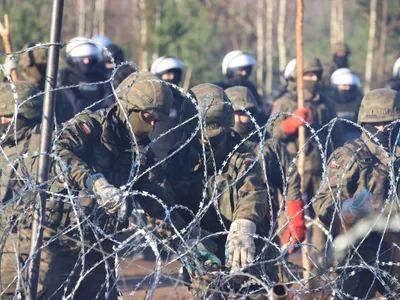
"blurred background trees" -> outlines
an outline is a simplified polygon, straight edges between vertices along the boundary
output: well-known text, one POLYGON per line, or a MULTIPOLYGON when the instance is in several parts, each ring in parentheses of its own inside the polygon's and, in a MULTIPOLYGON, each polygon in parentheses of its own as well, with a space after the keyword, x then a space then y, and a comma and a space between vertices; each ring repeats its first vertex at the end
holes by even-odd
MULTIPOLYGON (((228 52, 235 49, 247 51, 259 60, 259 69, 252 75, 263 93, 269 92, 279 81, 279 75, 286 63, 295 56, 295 2, 284 0, 99 0, 67 0, 65 4, 65 11, 62 37, 65 42, 78 35, 90 37, 96 34, 105 34, 125 50, 128 58, 143 68, 149 68, 153 60, 160 55, 173 55, 178 57, 192 70, 191 85, 218 79, 222 77, 220 70, 222 58, 228 52)), ((399 57, 400 7, 398 0, 305 0, 304 47, 305 54, 319 57, 323 62, 328 63, 331 59, 331 47, 337 41, 345 40, 353 51, 350 60, 352 68, 370 88, 378 87, 391 76, 393 63, 399 57)), ((1 12, 9 14, 14 51, 22 49, 25 44, 31 41, 46 42, 48 38, 51 6, 51 0, 0 0, 1 12)))

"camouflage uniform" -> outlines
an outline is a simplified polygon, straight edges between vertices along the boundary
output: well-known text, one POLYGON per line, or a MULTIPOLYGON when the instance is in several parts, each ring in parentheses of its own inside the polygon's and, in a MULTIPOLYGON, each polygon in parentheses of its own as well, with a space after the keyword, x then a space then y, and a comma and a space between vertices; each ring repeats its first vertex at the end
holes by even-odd
MULTIPOLYGON (((138 144, 133 143, 132 136, 129 130, 128 122, 122 110, 126 108, 128 117, 137 112, 147 111, 159 119, 167 118, 173 99, 170 89, 165 83, 151 82, 147 81, 146 73, 135 82, 133 80, 137 78, 137 74, 133 74, 123 81, 117 89, 121 107, 116 104, 106 110, 101 110, 94 112, 85 111, 80 116, 73 119, 66 127, 56 145, 57 152, 64 166, 60 166, 64 180, 74 190, 80 192, 80 206, 84 215, 89 216, 90 220, 102 228, 106 234, 116 233, 118 229, 127 226, 127 219, 120 220, 119 215, 105 214, 103 209, 96 206, 93 199, 85 196, 91 194, 87 179, 99 173, 107 179, 109 183, 118 188, 133 186, 134 189, 156 195, 168 205, 172 205, 170 195, 166 189, 160 173, 155 169, 146 173, 139 178, 135 178, 157 162, 153 152, 147 148, 150 141, 146 135, 140 135, 133 124, 132 125, 138 144)), ((145 196, 136 195, 135 200, 148 214, 157 220, 162 220, 166 217, 164 208, 155 200, 145 196)), ((89 279, 82 284, 82 289, 98 293, 106 277, 104 262, 93 277, 94 282, 89 279), (90 286, 100 284, 97 288, 90 286)), ((90 245, 96 242, 95 234, 101 235, 100 231, 95 233, 91 227, 83 224, 84 239, 90 245)), ((72 210, 67 208, 68 216, 62 216, 63 223, 57 227, 64 228, 68 224, 75 224, 77 217, 72 210)), ((175 211, 171 216, 175 226, 179 229, 183 228, 183 222, 175 211)), ((93 251, 87 255, 94 264, 103 258, 97 251, 93 251)), ((105 252, 113 253, 111 241, 106 240, 101 245, 105 252)), ((133 199, 128 197, 126 201, 127 209, 126 215, 129 216, 134 204, 133 199)), ((61 207, 56 207, 64 202, 57 198, 52 208, 54 212, 62 211, 61 207)), ((51 191, 63 192, 60 185, 55 184, 51 191)), ((106 261, 112 269, 108 271, 112 273, 113 262, 111 258, 106 261)), ((114 286, 114 292, 111 299, 116 298, 114 286)), ((83 294, 76 298, 86 296, 90 294, 83 294)), ((110 287, 114 279, 110 278, 110 287)), ((95 299, 93 294, 90 298, 95 299)))
MULTIPOLYGON (((305 155, 303 185, 304 200, 309 201, 316 193, 319 187, 322 177, 322 161, 321 154, 316 141, 315 137, 304 147, 305 155)), ((304 106, 311 109, 311 118, 309 123, 315 131, 319 130, 336 116, 336 112, 334 103, 317 91, 313 93, 305 89, 304 92, 304 106)), ((282 127, 284 121, 289 117, 281 115, 271 124, 269 129, 273 136, 286 145, 286 148, 292 156, 296 156, 299 149, 297 132, 289 135, 285 133, 282 127)), ((288 92, 285 94, 273 104, 272 114, 278 111, 292 113, 296 111, 298 105, 297 100, 296 83, 293 81, 289 81, 288 92)), ((340 123, 336 123, 332 131, 331 136, 330 143, 328 143, 328 153, 331 153, 333 149, 343 144, 343 131, 340 123)), ((322 230, 316 225, 313 225, 312 244, 323 252, 326 244, 326 237, 322 230)), ((307 58, 304 62, 304 73, 311 72, 322 72, 322 67, 318 59, 311 59, 307 58)), ((328 131, 327 127, 318 133, 318 137, 322 147, 325 147, 328 131)), ((311 134, 310 130, 306 128, 306 143, 310 138, 311 134)), ((314 218, 314 211, 310 208, 309 215, 314 218)), ((312 248, 313 255, 318 255, 318 252, 312 248)))
MULTIPOLYGON (((266 178, 268 185, 271 190, 273 197, 272 206, 273 204, 273 214, 275 218, 279 208, 278 194, 277 196, 278 191, 282 193, 286 184, 287 188, 285 199, 288 202, 295 200, 301 199, 300 186, 300 178, 295 165, 292 166, 291 174, 288 173, 291 163, 291 158, 286 149, 282 146, 280 142, 273 140, 266 132, 266 138, 263 145, 263 157, 260 157, 260 162, 265 162, 266 178), (281 170, 281 167, 285 178, 288 178, 287 183, 282 177, 275 173, 277 170, 281 170)), ((234 104, 234 109, 235 113, 241 111, 240 106, 247 110, 253 115, 253 112, 259 110, 258 106, 253 97, 252 93, 244 87, 237 86, 225 90, 228 97, 234 104)), ((249 135, 255 132, 255 128, 242 130, 235 125, 234 129, 239 132, 257 156, 260 152, 260 138, 257 134, 249 135)))
MULTIPOLYGON (((167 161, 165 167, 165 174, 174 191, 176 203, 189 208, 194 214, 198 214, 202 202, 205 179, 207 180, 207 185, 204 206, 210 205, 200 218, 199 223, 201 228, 212 233, 223 232, 234 222, 241 219, 250 220, 256 224, 257 233, 263 236, 267 236, 269 223, 265 219, 268 204, 266 188, 261 179, 261 171, 258 163, 251 167, 254 161, 255 157, 251 149, 245 144, 241 145, 228 160, 221 174, 216 174, 209 158, 206 165, 202 159, 202 148, 199 139, 195 137, 189 144, 185 145, 183 149, 167 161), (207 167, 207 178, 204 178, 205 167, 207 167), (215 206, 209 203, 216 198, 215 206)), ((233 112, 229 100, 223 90, 212 84, 204 84, 196 87, 191 90, 199 102, 200 110, 205 98, 209 93, 213 93, 216 103, 226 103, 213 106, 207 110, 206 121, 206 131, 210 140, 216 138, 218 142, 212 144, 217 169, 220 169, 223 162, 228 157, 228 153, 241 141, 241 136, 230 128, 234 125, 233 112)), ((212 239, 218 245, 214 252, 223 264, 227 263, 226 259, 225 246, 227 239, 226 235, 219 235, 212 239)), ((273 265, 270 265, 267 274, 271 281, 277 282, 277 272, 273 265)), ((205 291, 197 291, 193 285, 191 289, 192 296, 200 297, 205 291)), ((272 250, 270 246, 262 255, 265 259, 272 256, 272 250)), ((257 239, 256 243, 257 255, 265 243, 257 239)), ((187 223, 193 220, 193 214, 182 214, 187 223)), ((187 134, 175 148, 176 149, 185 143, 188 136, 187 134)), ((255 274, 259 275, 261 270, 257 270, 255 274)), ((208 98, 207 105, 213 100, 208 98)))
MULTIPOLYGON (((48 50, 45 48, 37 48, 31 51, 22 53, 19 58, 18 66, 22 72, 19 75, 22 79, 35 85, 39 88, 40 91, 44 91, 45 87, 45 81, 47 62, 48 50)), ((63 90, 57 92, 56 100, 55 113, 56 119, 58 124, 64 122, 73 117, 73 116, 77 111, 75 108, 76 104, 71 99, 67 98, 63 90)), ((24 46, 24 49, 26 49, 34 46, 38 43, 32 42, 24 46)))
MULTIPOLYGON (((365 189, 372 194, 372 206, 375 213, 380 213, 385 206, 390 207, 392 202, 397 200, 399 187, 396 181, 393 194, 389 195, 390 183, 390 173, 396 176, 400 169, 400 148, 396 142, 394 152, 394 157, 390 157, 393 150, 389 148, 382 149, 364 132, 360 138, 354 140, 335 150, 328 162, 328 177, 323 186, 320 193, 313 204, 315 211, 321 220, 328 226, 333 226, 333 233, 334 237, 346 227, 352 226, 352 222, 341 223, 338 213, 346 200, 353 198, 358 193, 365 189), (390 170, 389 163, 393 163, 394 171, 390 170), (388 200, 389 205, 384 203, 388 200)), ((362 100, 358 120, 359 124, 365 126, 376 123, 397 121, 400 116, 400 95, 391 89, 379 89, 368 92, 362 100)), ((379 260, 380 262, 399 261, 399 251, 391 246, 393 242, 398 243, 398 235, 386 232, 381 246, 382 234, 371 232, 362 243, 353 245, 358 249, 354 256, 353 250, 349 250, 350 260, 342 263, 355 266, 366 263, 375 268, 375 261, 379 260)), ((344 297, 339 299, 370 298, 374 297, 377 290, 383 295, 387 294, 381 282, 367 269, 349 267, 338 270, 338 293, 344 297)), ((382 267, 379 263, 381 271, 391 272, 392 275, 399 274, 395 267, 382 267)), ((381 278, 388 287, 392 287, 386 275, 381 278)), ((397 135, 398 125, 396 132, 394 128, 392 133, 397 135)))
POLYGON ((343 65, 339 66, 335 60, 335 56, 337 52, 345 52, 347 57, 351 54, 349 46, 345 43, 343 42, 339 42, 334 45, 333 50, 332 56, 333 56, 332 62, 325 66, 324 68, 324 72, 322 82, 323 88, 324 90, 328 90, 331 84, 330 80, 332 75, 337 69, 342 68, 349 68, 349 66, 348 62, 343 65))
MULTIPOLYGON (((29 255, 31 230, 31 212, 28 208, 35 199, 35 175, 37 167, 37 154, 39 150, 40 130, 40 122, 42 111, 43 100, 42 96, 37 96, 22 104, 26 99, 39 93, 38 88, 32 84, 20 81, 15 83, 19 102, 18 118, 23 118, 23 126, 16 125, 18 131, 14 131, 15 122, 4 127, 4 133, 9 129, 7 135, 3 136, 0 146, 4 152, 0 156, 0 197, 2 204, 0 224, 1 248, 1 299, 13 299, 17 290, 23 293, 28 288, 24 280, 25 272, 19 272, 22 267, 26 267, 25 263, 29 255), (17 287, 18 275, 24 277, 19 277, 19 286, 17 287)), ((10 84, 2 83, 0 89, 0 115, 8 117, 13 116, 15 102, 10 84)), ((39 294, 42 292, 46 273, 52 260, 52 255, 48 253, 47 248, 42 251, 42 260, 39 277, 39 294)))

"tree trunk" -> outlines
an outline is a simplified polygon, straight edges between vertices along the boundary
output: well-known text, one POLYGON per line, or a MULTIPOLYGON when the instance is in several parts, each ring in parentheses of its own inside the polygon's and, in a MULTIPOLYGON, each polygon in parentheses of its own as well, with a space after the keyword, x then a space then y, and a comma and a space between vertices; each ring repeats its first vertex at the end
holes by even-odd
POLYGON ((365 75, 364 94, 370 91, 371 87, 372 75, 373 59, 374 55, 375 37, 376 33, 377 9, 377 0, 371 0, 370 2, 370 6, 369 29, 369 33, 367 51, 366 64, 365 75))
POLYGON ((98 20, 98 33, 101 35, 105 35, 105 0, 99 0, 98 20))
POLYGON ((85 0, 78 0, 78 36, 84 36, 85 34, 85 21, 86 9, 86 5, 85 0))
POLYGON ((337 41, 337 30, 338 32, 337 23, 337 9, 336 0, 331 0, 331 13, 330 36, 330 40, 331 52, 334 46, 337 41))
POLYGON ((378 55, 377 60, 377 79, 380 84, 384 81, 385 59, 386 45, 387 32, 388 10, 388 1, 386 0, 382 0, 382 19, 380 29, 380 38, 378 55))
POLYGON ((148 61, 147 40, 148 33, 147 26, 147 19, 146 0, 139 0, 139 5, 140 27, 140 50, 139 67, 144 70, 148 70, 148 61))
POLYGON ((279 13, 278 24, 277 33, 279 57, 279 69, 280 71, 284 71, 287 61, 286 53, 285 34, 286 11, 286 7, 287 1, 285 0, 280 0, 279 3, 279 13))
MULTIPOLYGON (((161 24, 161 15, 162 5, 160 1, 157 1, 156 5, 155 22, 155 27, 157 31, 160 28, 161 24)), ((156 60, 160 55, 160 38, 158 35, 155 39, 155 50, 152 55, 152 61, 156 60)))
POLYGON ((264 0, 258 0, 257 3, 256 29, 257 39, 257 61, 259 65, 257 69, 257 84, 259 91, 259 93, 263 95, 264 90, 263 85, 263 79, 264 57, 264 39, 263 20, 264 4, 264 0))
POLYGON ((266 6, 266 48, 265 52, 266 58, 266 62, 267 72, 265 80, 265 84, 266 94, 268 94, 272 91, 273 69, 273 14, 274 2, 276 2, 272 0, 268 0, 266 6))
POLYGON ((344 17, 343 4, 343 0, 336 0, 337 6, 337 30, 338 28, 337 37, 337 41, 343 42, 345 41, 344 30, 344 17))

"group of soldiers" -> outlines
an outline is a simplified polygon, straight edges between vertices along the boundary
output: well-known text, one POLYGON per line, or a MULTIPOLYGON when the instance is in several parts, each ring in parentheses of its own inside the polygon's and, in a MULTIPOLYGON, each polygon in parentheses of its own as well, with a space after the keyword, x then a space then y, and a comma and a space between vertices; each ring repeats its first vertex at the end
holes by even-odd
MULTIPOLYGON (((150 228, 140 219, 135 226, 144 229, 162 250, 177 254, 184 266, 184 280, 193 299, 207 297, 223 298, 226 293, 248 295, 246 299, 269 299, 279 284, 299 279, 288 268, 285 256, 298 250, 307 235, 305 215, 313 219, 310 246, 312 288, 316 291, 322 286, 333 291, 337 299, 374 297, 376 292, 386 297, 395 297, 399 286, 391 262, 396 262, 396 233, 371 233, 350 247, 345 260, 334 262, 326 233, 333 238, 350 230, 361 219, 377 214, 395 214, 398 175, 400 94, 389 88, 373 90, 362 97, 360 79, 349 67, 350 50, 342 42, 335 48, 331 66, 324 69, 318 58, 305 58, 303 81, 304 108, 298 109, 296 60, 292 60, 283 73, 284 84, 275 91, 272 110, 249 78, 257 63, 250 54, 238 50, 229 52, 222 61, 224 80, 200 84, 184 92, 179 88, 185 66, 177 57, 163 56, 154 61, 150 72, 133 68, 125 62, 123 50, 102 35, 90 39, 80 37, 70 40, 65 49, 66 68, 59 71, 54 133, 46 209, 43 219, 43 241, 39 278, 39 299, 60 299, 68 294, 73 299, 116 299, 121 295, 117 282, 118 236, 130 225, 132 211, 145 210, 150 228), (301 179, 295 165, 300 151, 305 151, 304 173, 301 179), (321 275, 333 264, 337 266, 336 277, 329 280, 321 275), (299 145, 298 137, 301 126, 306 126, 306 145, 299 145), (220 272, 226 272, 229 280, 218 280, 220 272), (324 277, 324 282, 313 280, 324 277)), ((2 204, 1 217, 1 299, 25 298, 29 289, 26 277, 32 231, 32 207, 42 189, 36 182, 47 53, 45 47, 31 43, 19 59, 19 81, 3 82, 0 89, 0 192, 2 204)), ((10 72, 17 65, 7 62, 5 72, 10 72)))

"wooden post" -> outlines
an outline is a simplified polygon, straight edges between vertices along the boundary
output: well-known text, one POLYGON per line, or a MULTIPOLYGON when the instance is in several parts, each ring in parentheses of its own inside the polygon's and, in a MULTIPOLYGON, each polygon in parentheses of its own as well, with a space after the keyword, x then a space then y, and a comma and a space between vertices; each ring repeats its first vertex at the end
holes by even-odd
MULTIPOLYGON (((303 20, 303 0, 297 0, 296 32, 296 54, 297 76, 297 89, 298 109, 304 109, 303 86, 303 20)), ((309 276, 310 264, 308 257, 308 239, 306 234, 305 242, 304 240, 305 245, 302 249, 302 260, 303 268, 306 269, 303 273, 303 278, 307 286, 309 276)), ((298 171, 301 178, 301 186, 304 200, 303 179, 304 181, 304 170, 305 152, 301 151, 299 155, 298 162, 298 171)), ((305 126, 300 126, 298 130, 298 140, 299 150, 305 143, 305 126)))

